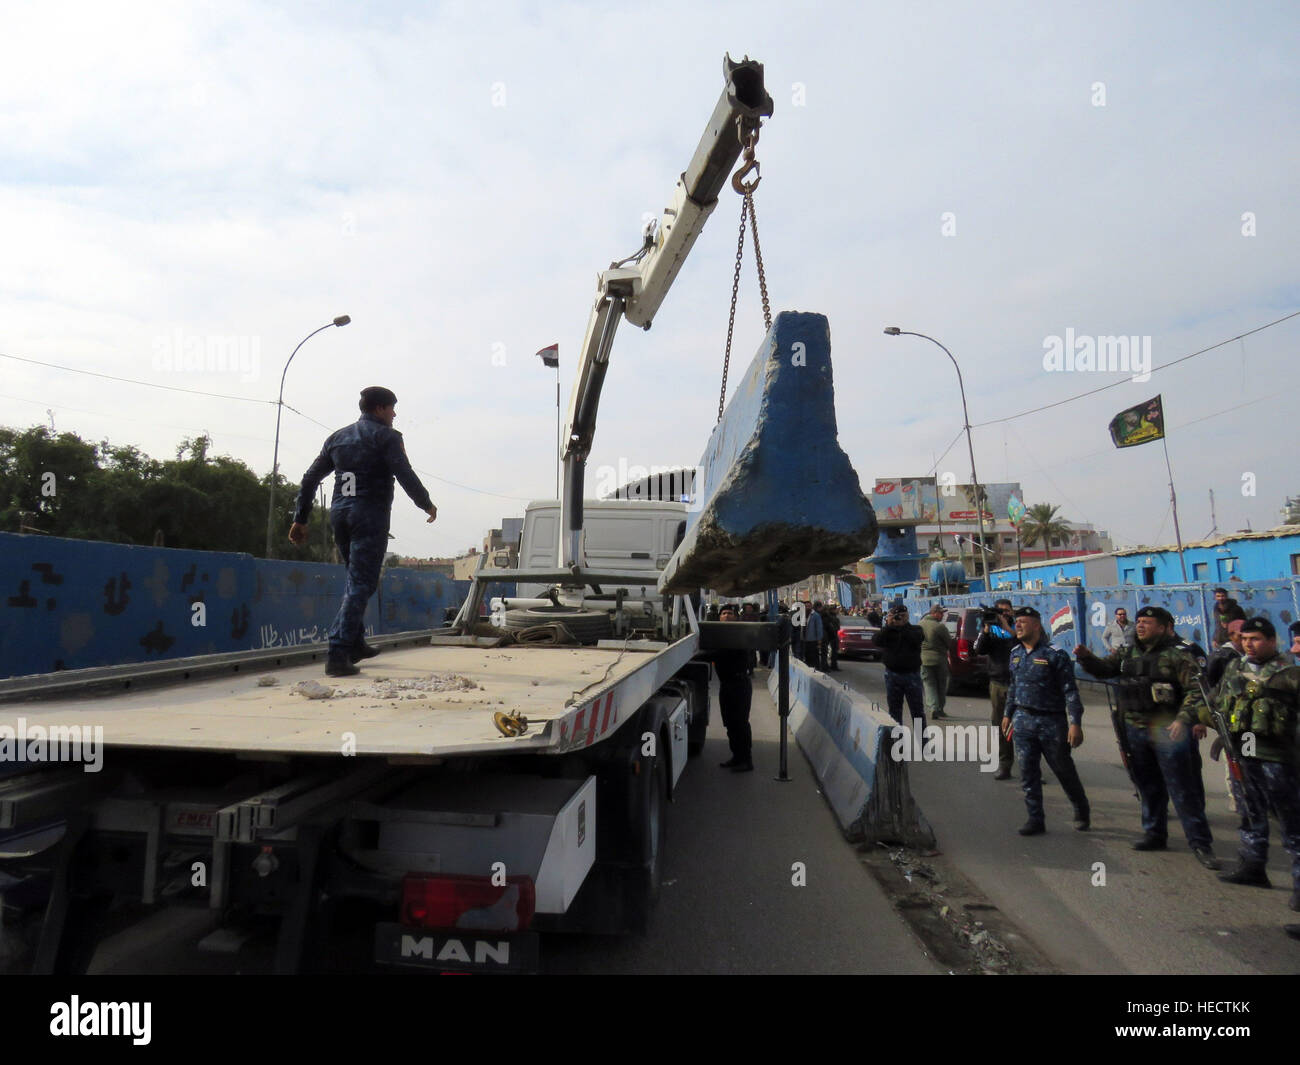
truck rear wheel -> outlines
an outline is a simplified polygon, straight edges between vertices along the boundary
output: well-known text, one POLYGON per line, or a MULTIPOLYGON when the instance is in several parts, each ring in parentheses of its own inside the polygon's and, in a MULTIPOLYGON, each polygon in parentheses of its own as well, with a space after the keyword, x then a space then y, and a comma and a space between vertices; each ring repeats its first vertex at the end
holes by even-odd
POLYGON ((653 759, 653 764, 648 775, 646 800, 643 805, 642 831, 644 863, 629 880, 630 894, 628 910, 633 931, 646 932, 651 914, 660 897, 663 879, 663 865, 667 836, 668 783, 668 758, 659 756, 653 759))

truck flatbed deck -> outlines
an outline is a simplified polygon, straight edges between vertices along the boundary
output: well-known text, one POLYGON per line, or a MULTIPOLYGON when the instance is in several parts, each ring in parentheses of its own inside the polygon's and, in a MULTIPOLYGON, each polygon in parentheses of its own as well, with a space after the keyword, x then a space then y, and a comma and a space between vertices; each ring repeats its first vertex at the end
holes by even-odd
POLYGON ((609 734, 695 652, 693 636, 671 644, 635 641, 622 648, 519 646, 499 648, 423 646, 388 651, 366 663, 360 676, 326 678, 319 663, 222 676, 109 695, 59 698, 32 704, 0 706, 0 726, 29 734, 34 726, 102 726, 104 748, 127 747, 275 755, 340 755, 348 732, 355 738, 348 750, 358 756, 410 757, 571 750, 592 745, 609 734), (493 716, 497 711, 524 715, 529 724, 524 736, 507 737, 495 726, 493 716), (309 698, 298 690, 302 681, 333 688, 331 698, 309 698), (261 675, 275 678, 274 686, 258 686, 261 675))

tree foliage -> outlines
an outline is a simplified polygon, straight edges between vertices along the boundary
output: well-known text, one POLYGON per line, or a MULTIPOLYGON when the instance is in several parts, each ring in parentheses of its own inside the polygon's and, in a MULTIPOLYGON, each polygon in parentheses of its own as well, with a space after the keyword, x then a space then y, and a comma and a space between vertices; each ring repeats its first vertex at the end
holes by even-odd
MULTIPOLYGON (((259 478, 245 463, 227 456, 210 456, 211 440, 206 434, 180 442, 174 460, 157 461, 131 445, 87 442, 70 432, 55 434, 42 424, 23 431, 0 426, 0 530, 40 532, 59 537, 215 551, 235 551, 264 556, 270 475, 259 478)), ((328 514, 318 505, 312 515, 308 546, 296 549, 286 542, 297 486, 277 475, 274 539, 276 557, 332 562, 334 545, 328 530, 328 514)))
POLYGON ((1021 540, 1024 546, 1031 547, 1038 543, 1050 550, 1051 540, 1055 538, 1062 542, 1066 542, 1071 534, 1068 524, 1058 516, 1059 506, 1044 503, 1028 506, 1020 525, 1021 540))

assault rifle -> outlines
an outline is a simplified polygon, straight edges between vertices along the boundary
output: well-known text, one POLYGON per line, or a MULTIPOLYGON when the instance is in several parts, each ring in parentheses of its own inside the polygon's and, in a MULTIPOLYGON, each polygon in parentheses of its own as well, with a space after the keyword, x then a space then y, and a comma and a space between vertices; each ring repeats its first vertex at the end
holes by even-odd
POLYGON ((1195 674, 1197 685, 1205 702, 1227 760, 1231 778, 1240 785, 1237 790, 1237 797, 1243 813, 1248 820, 1254 820, 1250 805, 1239 755, 1233 738, 1229 730, 1227 721, 1210 692, 1204 676, 1198 669, 1195 674))
POLYGON ((1123 716, 1117 706, 1117 701, 1112 692, 1115 686, 1109 682, 1103 682, 1106 693, 1111 719, 1121 756, 1122 763, 1135 789, 1140 790, 1136 776, 1131 764, 1131 752, 1123 716))

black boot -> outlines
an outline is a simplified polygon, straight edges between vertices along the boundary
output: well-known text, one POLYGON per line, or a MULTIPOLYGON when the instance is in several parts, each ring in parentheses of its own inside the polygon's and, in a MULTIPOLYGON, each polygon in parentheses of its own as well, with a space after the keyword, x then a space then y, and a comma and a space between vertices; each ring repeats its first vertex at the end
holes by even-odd
POLYGON ((1029 820, 1018 831, 1021 836, 1031 836, 1045 833, 1045 826, 1044 822, 1029 820))
POLYGON ((357 641, 349 650, 351 661, 355 662, 373 657, 380 653, 379 649, 366 644, 363 637, 358 637, 357 641))
POLYGON ((1271 887, 1264 863, 1240 859, 1237 866, 1232 870, 1219 876, 1220 880, 1227 883, 1267 888, 1271 887))
POLYGON ((1132 849, 1139 851, 1155 851, 1167 849, 1167 839, 1150 834, 1146 834, 1139 840, 1132 844, 1132 849))
POLYGON ((338 677, 357 675, 361 672, 352 662, 347 652, 342 650, 331 650, 327 660, 325 672, 327 676, 338 677))

